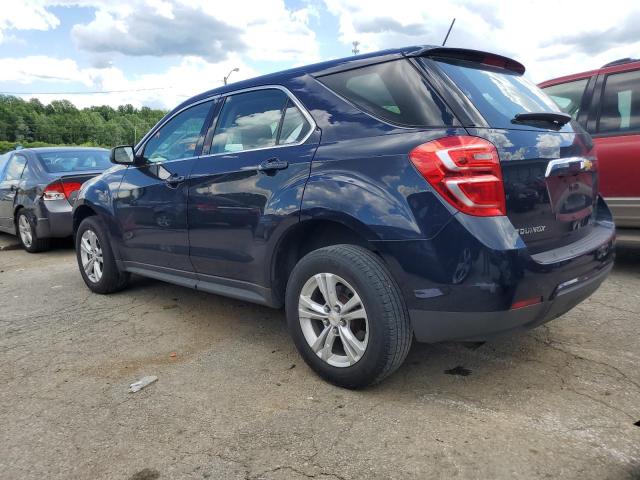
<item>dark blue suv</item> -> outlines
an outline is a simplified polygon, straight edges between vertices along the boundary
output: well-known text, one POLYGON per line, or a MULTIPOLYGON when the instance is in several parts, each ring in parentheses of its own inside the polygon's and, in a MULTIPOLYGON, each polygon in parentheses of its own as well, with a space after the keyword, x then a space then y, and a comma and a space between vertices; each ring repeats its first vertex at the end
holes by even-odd
POLYGON ((355 389, 381 380, 401 365, 415 336, 418 341, 483 340, 504 332, 531 328, 564 314, 596 290, 613 266, 615 229, 609 209, 598 194, 597 162, 590 137, 543 93, 522 77, 525 67, 512 59, 479 51, 423 46, 378 52, 289 70, 218 88, 189 99, 166 116, 136 145, 112 149, 113 168, 83 186, 74 207, 77 259, 87 287, 100 294, 123 289, 132 273, 278 308, 285 306, 290 332, 301 355, 316 372, 335 384, 355 389))

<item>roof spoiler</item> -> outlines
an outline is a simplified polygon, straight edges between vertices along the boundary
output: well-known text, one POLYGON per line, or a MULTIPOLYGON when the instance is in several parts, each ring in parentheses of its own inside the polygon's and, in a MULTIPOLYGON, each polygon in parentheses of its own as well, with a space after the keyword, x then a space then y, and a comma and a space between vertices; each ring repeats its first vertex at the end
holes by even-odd
POLYGON ((468 61, 481 64, 505 69, 520 75, 524 74, 526 68, 520 63, 507 57, 487 52, 469 49, 440 47, 426 47, 410 54, 407 56, 422 56, 434 58, 455 59, 468 61))

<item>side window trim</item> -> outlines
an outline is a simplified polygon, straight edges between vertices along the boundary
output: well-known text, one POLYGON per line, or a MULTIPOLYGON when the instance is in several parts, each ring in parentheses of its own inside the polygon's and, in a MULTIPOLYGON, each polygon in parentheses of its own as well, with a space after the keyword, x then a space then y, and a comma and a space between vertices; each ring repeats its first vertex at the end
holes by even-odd
POLYGON ((597 135, 597 129, 601 110, 604 85, 604 75, 598 74, 594 84, 593 92, 590 104, 586 130, 592 135, 597 135))
POLYGON ((28 170, 29 165, 29 161, 27 157, 24 155, 20 154, 16 154, 15 157, 19 157, 24 160, 24 164, 18 180, 20 181, 24 180, 24 175, 28 170))
POLYGON ((594 89, 596 81, 596 76, 592 74, 588 79, 587 83, 582 94, 581 102, 579 107, 579 111, 577 116, 576 121, 587 130, 590 107, 591 101, 594 93, 594 89))
POLYGON ((316 122, 301 102, 285 86, 272 84, 253 87, 227 92, 219 96, 221 101, 217 102, 218 106, 216 109, 214 118, 209 128, 211 132, 211 137, 207 132, 205 144, 201 153, 200 157, 206 156, 209 157, 225 155, 229 155, 229 152, 210 153, 213 140, 214 132, 218 122, 220 113, 224 105, 224 101, 228 97, 235 95, 259 90, 276 89, 285 93, 288 98, 288 102, 285 102, 278 126, 278 134, 276 138, 276 144, 271 146, 254 148, 233 152, 234 154, 269 149, 298 146, 305 143, 317 128, 316 122), (294 143, 284 144, 278 144, 280 132, 284 118, 284 113, 290 101, 298 109, 309 124, 309 132, 299 141, 294 143))

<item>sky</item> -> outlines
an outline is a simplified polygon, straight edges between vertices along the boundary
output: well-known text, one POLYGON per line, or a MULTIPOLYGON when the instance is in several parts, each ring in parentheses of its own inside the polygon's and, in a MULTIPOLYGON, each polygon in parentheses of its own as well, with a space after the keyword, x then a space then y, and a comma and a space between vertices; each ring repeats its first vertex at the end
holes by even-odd
POLYGON ((65 97, 80 107, 106 104, 114 106, 126 103, 168 109, 198 93, 220 86, 231 70, 230 82, 305 64, 352 55, 352 41, 358 41, 360 53, 410 45, 441 44, 453 17, 457 19, 446 46, 478 49, 506 55, 523 63, 527 69, 526 76, 534 82, 600 67, 607 62, 624 57, 640 57, 640 3, 636 0, 581 1, 513 0, 205 0, 0 0, 0 93, 40 99, 44 103, 65 97))

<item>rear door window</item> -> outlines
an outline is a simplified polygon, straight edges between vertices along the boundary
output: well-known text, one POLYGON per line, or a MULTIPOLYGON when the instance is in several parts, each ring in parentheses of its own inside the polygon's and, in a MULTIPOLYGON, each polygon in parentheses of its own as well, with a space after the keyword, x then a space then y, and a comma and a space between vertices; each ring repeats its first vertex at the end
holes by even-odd
POLYGON ((589 78, 578 80, 550 86, 542 89, 560 108, 564 112, 571 115, 574 120, 576 120, 580 112, 583 97, 589 78))
POLYGON ((27 162, 25 157, 19 155, 15 155, 9 161, 7 166, 5 172, 4 180, 20 180, 21 176, 27 162))
POLYGON ((459 125, 443 101, 408 60, 398 60, 323 76, 318 78, 320 82, 361 109, 389 123, 407 126, 438 127, 459 125))
POLYGON ((301 142, 309 133, 311 125, 300 110, 284 91, 277 89, 261 89, 253 91, 231 95, 226 98, 218 119, 213 139, 211 154, 237 152, 272 147, 278 145, 295 144, 301 142))
POLYGON ((598 127, 598 131, 604 133, 608 132, 615 133, 622 133, 640 130, 640 71, 627 72, 612 74, 606 77, 600 116, 598 127))
POLYGON ((542 90, 521 75, 507 70, 464 60, 439 58, 436 63, 470 100, 492 128, 532 128, 527 125, 523 126, 515 124, 512 121, 517 113, 536 113, 549 112, 560 113, 560 108, 542 90))

